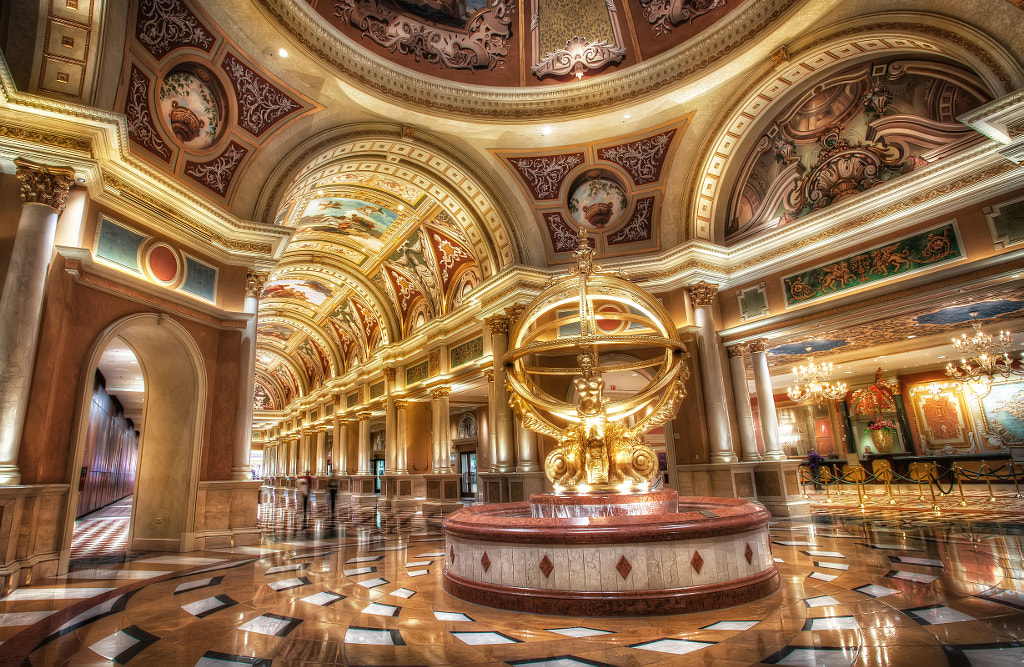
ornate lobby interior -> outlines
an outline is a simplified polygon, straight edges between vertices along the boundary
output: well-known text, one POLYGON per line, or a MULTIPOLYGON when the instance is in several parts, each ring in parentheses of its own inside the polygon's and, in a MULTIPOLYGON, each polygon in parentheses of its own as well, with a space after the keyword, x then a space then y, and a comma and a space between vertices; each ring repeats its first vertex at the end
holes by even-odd
MULTIPOLYGON (((0 5, 0 665, 357 665, 1019 665, 1024 657, 1024 188, 1024 2, 1013 0, 20 0, 0 5), (704 541, 655 557, 641 517, 629 555, 574 560, 573 541, 507 554, 494 545, 479 558, 444 519, 559 491, 550 471, 560 437, 522 425, 512 357, 542 376, 532 388, 562 405, 585 403, 576 354, 540 354, 545 344, 595 333, 619 346, 599 358, 603 397, 612 404, 669 384, 640 345, 652 337, 641 316, 663 312, 678 353, 678 408, 641 436, 655 459, 647 490, 764 512, 765 551, 704 541), (548 303, 547 335, 525 336, 521 326, 539 294, 589 270, 636 285, 635 300, 595 288, 589 322, 572 292, 548 303), (771 586, 748 596, 714 582, 764 557, 771 586), (601 582, 577 596, 559 589, 578 566, 601 582), (471 565, 488 593, 469 596, 452 582, 471 565), (673 576, 697 587, 641 604, 673 576), (516 569, 559 604, 509 584, 516 569)), ((705 507, 685 524, 728 522, 705 507)), ((653 416, 636 410, 625 418, 634 427, 653 416)))

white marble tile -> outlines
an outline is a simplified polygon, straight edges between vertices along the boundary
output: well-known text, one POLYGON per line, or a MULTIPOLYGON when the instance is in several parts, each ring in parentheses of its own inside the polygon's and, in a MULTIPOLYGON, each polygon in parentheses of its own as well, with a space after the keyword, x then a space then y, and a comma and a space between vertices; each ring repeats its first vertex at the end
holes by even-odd
POLYGON ((871 584, 869 585, 860 587, 852 590, 855 590, 874 598, 883 597, 900 592, 898 590, 875 584, 871 584))
POLYGON ((0 613, 0 627, 10 627, 31 625, 48 617, 58 610, 50 610, 48 611, 32 611, 20 612, 0 613))
POLYGON ((391 617, 395 616, 399 611, 400 607, 377 603, 371 603, 362 610, 362 613, 380 616, 391 617))
POLYGON ((90 650, 107 659, 112 660, 126 650, 137 644, 140 640, 121 631, 118 631, 94 643, 89 646, 90 650))
POLYGON ((415 556, 417 558, 435 558, 444 557, 446 554, 443 552, 432 552, 428 553, 422 553, 415 556))
POLYGON ((663 639, 637 645, 632 645, 631 648, 655 651, 680 655, 686 654, 700 650, 712 645, 714 643, 675 639, 663 639))
POLYGON ((809 627, 805 629, 812 631, 853 629, 857 629, 860 627, 855 618, 851 617, 829 617, 809 619, 809 627))
POLYGON ((376 562, 381 560, 385 557, 381 556, 363 556, 359 557, 354 557, 347 560, 345 564, 354 564, 368 562, 376 562))
POLYGON ((148 579, 167 574, 174 570, 126 570, 92 569, 90 568, 69 573, 68 579, 95 579, 99 580, 120 579, 148 579))
POLYGON ((806 546, 815 547, 819 546, 816 542, 802 541, 791 541, 773 540, 774 543, 783 546, 806 546))
POLYGON ((547 631, 570 637, 581 638, 608 634, 612 634, 611 631, 600 630, 584 627, 570 627, 568 628, 564 628, 548 629, 547 631))
POLYGON ((429 574, 429 570, 425 569, 420 569, 418 570, 408 570, 407 575, 411 577, 423 576, 424 575, 429 574))
POLYGON ((27 600, 79 599, 91 598, 114 589, 112 588, 82 588, 71 587, 67 588, 19 588, 0 599, 4 601, 27 600))
POLYGON ((401 588, 397 590, 390 593, 390 595, 401 598, 406 599, 410 598, 417 593, 414 591, 405 588, 401 588))
POLYGON ((88 620, 108 614, 116 607, 124 602, 125 595, 119 595, 104 602, 88 609, 62 624, 56 631, 59 632, 79 625, 88 620))
POLYGON ((269 587, 276 591, 280 591, 305 585, 309 583, 309 581, 303 578, 292 578, 268 583, 268 587, 269 587))
POLYGON ((809 556, 814 557, 842 558, 846 558, 843 554, 838 552, 832 551, 807 550, 804 553, 809 556))
POLYGON ((300 601, 320 606, 326 606, 334 603, 344 598, 344 596, 328 591, 323 591, 318 593, 301 598, 300 601))
POLYGON ((265 615, 261 615, 238 627, 238 630, 273 636, 275 636, 289 625, 290 621, 269 617, 265 615))
POLYGON ((517 643, 515 640, 495 632, 453 632, 452 635, 469 645, 489 645, 517 643))
POLYGON ((923 584, 928 584, 939 578, 937 575, 928 575, 906 571, 897 571, 890 575, 892 578, 910 581, 923 584))
POLYGON ((347 569, 343 571, 344 575, 350 577, 377 572, 375 567, 360 567, 356 568, 347 569))
POLYGON ((773 560, 776 564, 777 563, 785 564, 786 561, 784 559, 776 557, 774 557, 773 560))
POLYGON ((396 646, 395 635, 399 631, 384 630, 367 628, 349 627, 345 636, 345 643, 354 644, 396 646))
POLYGON ((826 561, 815 561, 814 563, 816 567, 830 569, 847 571, 850 566, 848 563, 838 563, 826 561))
POLYGON ((473 619, 462 613, 455 612, 433 611, 434 615, 437 620, 442 621, 469 622, 473 622, 473 619))
POLYGON ((357 584, 364 587, 369 589, 389 583, 388 580, 381 578, 374 578, 368 580, 357 582, 357 584))
POLYGON ((942 606, 932 608, 905 610, 930 624, 940 624, 976 620, 974 617, 951 608, 942 606))
POLYGON ((797 648, 774 664, 806 667, 850 667, 856 659, 858 648, 831 649, 797 648))
POLYGON ((943 567, 942 561, 937 559, 903 556, 896 556, 895 558, 889 557, 901 563, 917 565, 922 565, 934 567, 943 567))
POLYGON ((211 610, 226 606, 224 602, 214 596, 181 606, 181 609, 194 616, 198 616, 211 610))
POLYGON ((828 574, 819 572, 813 572, 807 577, 809 578, 825 582, 829 582, 839 577, 839 575, 828 574))
POLYGON ((223 558, 208 558, 192 556, 172 555, 165 555, 156 557, 141 559, 136 562, 147 563, 197 565, 211 564, 224 562, 223 558))
POLYGON ((280 551, 281 550, 273 547, 247 546, 236 546, 229 550, 233 553, 256 555, 269 555, 280 551))
POLYGON ((399 551, 407 549, 407 547, 403 545, 397 545, 393 546, 384 546, 375 548, 370 551, 374 552, 384 552, 399 551))
POLYGON ((1024 594, 1018 591, 1001 589, 994 589, 985 593, 984 597, 1002 602, 1024 607, 1024 594))
POLYGON ((210 577, 183 583, 176 587, 174 591, 176 594, 192 590, 209 586, 214 582, 215 578, 210 577))
POLYGON ((230 660, 225 660, 206 656, 202 656, 195 664, 195 667, 238 667, 241 665, 249 665, 253 663, 230 660))
POLYGON ((298 564, 284 565, 272 567, 266 570, 264 574, 268 576, 279 573, 300 570, 304 570, 309 567, 309 563, 300 563, 298 564))
POLYGON ((406 563, 406 568, 417 567, 429 566, 434 561, 430 560, 426 560, 422 561, 414 561, 406 563))
POLYGON ((1012 647, 962 650, 972 667, 1018 667, 1024 663, 1024 647, 1012 647))
POLYGON ((594 663, 581 661, 570 657, 557 658, 536 660, 532 660, 526 663, 518 663, 526 667, 592 667, 594 663))
POLYGON ((831 606, 841 604, 841 602, 830 596, 820 596, 806 599, 805 603, 807 607, 816 607, 831 606))
POLYGON ((755 620, 741 620, 739 621, 720 621, 708 626, 701 628, 707 630, 718 630, 741 631, 748 630, 758 624, 761 621, 755 620))

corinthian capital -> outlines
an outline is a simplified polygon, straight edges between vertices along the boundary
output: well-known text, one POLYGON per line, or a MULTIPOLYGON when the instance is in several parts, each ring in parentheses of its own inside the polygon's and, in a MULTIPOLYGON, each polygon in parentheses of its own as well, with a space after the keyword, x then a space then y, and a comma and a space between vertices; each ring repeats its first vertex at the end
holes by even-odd
POLYGON ((508 335, 510 317, 503 315, 494 315, 484 319, 485 324, 489 327, 492 335, 508 335))
POLYGON ((711 306, 717 293, 718 288, 718 284, 711 284, 704 281, 701 281, 687 288, 689 292, 693 307, 711 306))
POLYGON ((766 352, 771 347, 771 342, 767 339, 758 339, 749 342, 748 346, 751 353, 766 352))
POLYGON ((247 269, 246 296, 259 299, 269 278, 269 272, 263 272, 252 269, 247 269))
POLYGON ((390 382, 394 382, 396 378, 396 369, 392 367, 386 367, 383 369, 383 373, 386 380, 390 382))
POLYGON ((434 388, 430 390, 430 394, 433 399, 439 399, 450 395, 451 391, 451 388, 447 386, 440 386, 434 388))
POLYGON ((59 213, 63 210, 69 190, 74 181, 74 171, 66 168, 50 167, 39 165, 20 159, 16 159, 17 177, 21 182, 21 198, 24 203, 38 203, 51 207, 59 213))
POLYGON ((738 344, 725 347, 729 358, 741 357, 747 352, 748 348, 748 344, 738 344))

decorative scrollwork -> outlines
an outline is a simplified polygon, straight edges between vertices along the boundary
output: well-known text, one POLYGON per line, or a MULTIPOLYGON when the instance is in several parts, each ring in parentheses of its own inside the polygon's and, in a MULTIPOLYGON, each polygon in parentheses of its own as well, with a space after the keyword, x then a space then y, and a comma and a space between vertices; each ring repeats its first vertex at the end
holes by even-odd
POLYGON ((696 18, 726 4, 726 0, 640 0, 645 16, 653 27, 657 35, 667 34, 675 26, 692 21, 696 18))
POLYGON ((568 42, 564 48, 546 54, 545 58, 531 68, 534 75, 540 78, 547 76, 563 76, 571 74, 580 78, 587 72, 599 69, 608 65, 620 62, 625 58, 627 52, 625 48, 604 40, 593 43, 577 35, 568 42))

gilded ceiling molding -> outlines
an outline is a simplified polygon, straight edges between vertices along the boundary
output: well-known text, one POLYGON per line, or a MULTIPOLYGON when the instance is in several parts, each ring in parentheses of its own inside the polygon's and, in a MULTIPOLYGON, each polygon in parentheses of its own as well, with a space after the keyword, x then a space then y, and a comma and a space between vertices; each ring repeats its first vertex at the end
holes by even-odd
POLYGON ((246 297, 260 298, 268 280, 270 273, 267 271, 261 271, 251 268, 247 269, 246 290, 246 297))
POLYGON ((855 21, 828 27, 821 35, 787 47, 788 61, 766 63, 722 115, 701 149, 700 168, 690 182, 685 219, 692 220, 691 237, 719 242, 724 232, 723 192, 729 191, 729 178, 734 175, 733 163, 743 159, 744 150, 758 135, 766 118, 792 98, 786 91, 802 87, 804 81, 864 60, 897 54, 917 54, 929 57, 944 56, 954 61, 972 65, 997 97, 1017 87, 1024 79, 1019 69, 1006 71, 1013 59, 988 37, 960 22, 934 15, 890 13, 858 17, 855 21))
POLYGON ((68 151, 76 151, 92 158, 92 144, 90 140, 47 131, 32 130, 8 124, 0 124, 0 137, 7 139, 12 139, 32 144, 41 144, 68 151))
MULTIPOLYGON (((339 361, 340 353, 334 343, 312 316, 308 317, 294 312, 295 308, 281 309, 271 306, 259 316, 259 324, 283 324, 312 338, 328 352, 329 369, 331 375, 325 379, 339 375, 344 365, 339 361)), ((289 354, 294 354, 294 350, 290 350, 289 354)), ((301 342, 293 347, 298 348, 301 342)))
MULTIPOLYGON (((290 379, 295 381, 296 389, 296 396, 292 397, 291 401, 285 401, 284 407, 288 407, 296 400, 306 396, 310 393, 310 389, 305 382, 305 374, 302 369, 295 365, 294 359, 288 355, 274 348, 260 348, 257 352, 273 358, 277 363, 270 366, 264 367, 264 373, 271 375, 277 375, 282 365, 289 371, 290 379)), ((292 386, 289 384, 281 383, 282 389, 292 386)), ((259 368, 259 361, 257 358, 257 365, 259 368)))
POLYGON ((331 65, 344 76, 369 92, 395 101, 457 116, 526 119, 583 113, 652 95, 669 85, 706 74, 712 65, 740 50, 796 7, 805 4, 805 0, 748 0, 731 13, 728 20, 709 27, 699 38, 675 51, 672 58, 657 58, 626 70, 579 82, 525 90, 454 84, 435 77, 426 77, 374 56, 337 32, 315 13, 296 0, 255 0, 256 4, 277 24, 314 56, 331 65))

